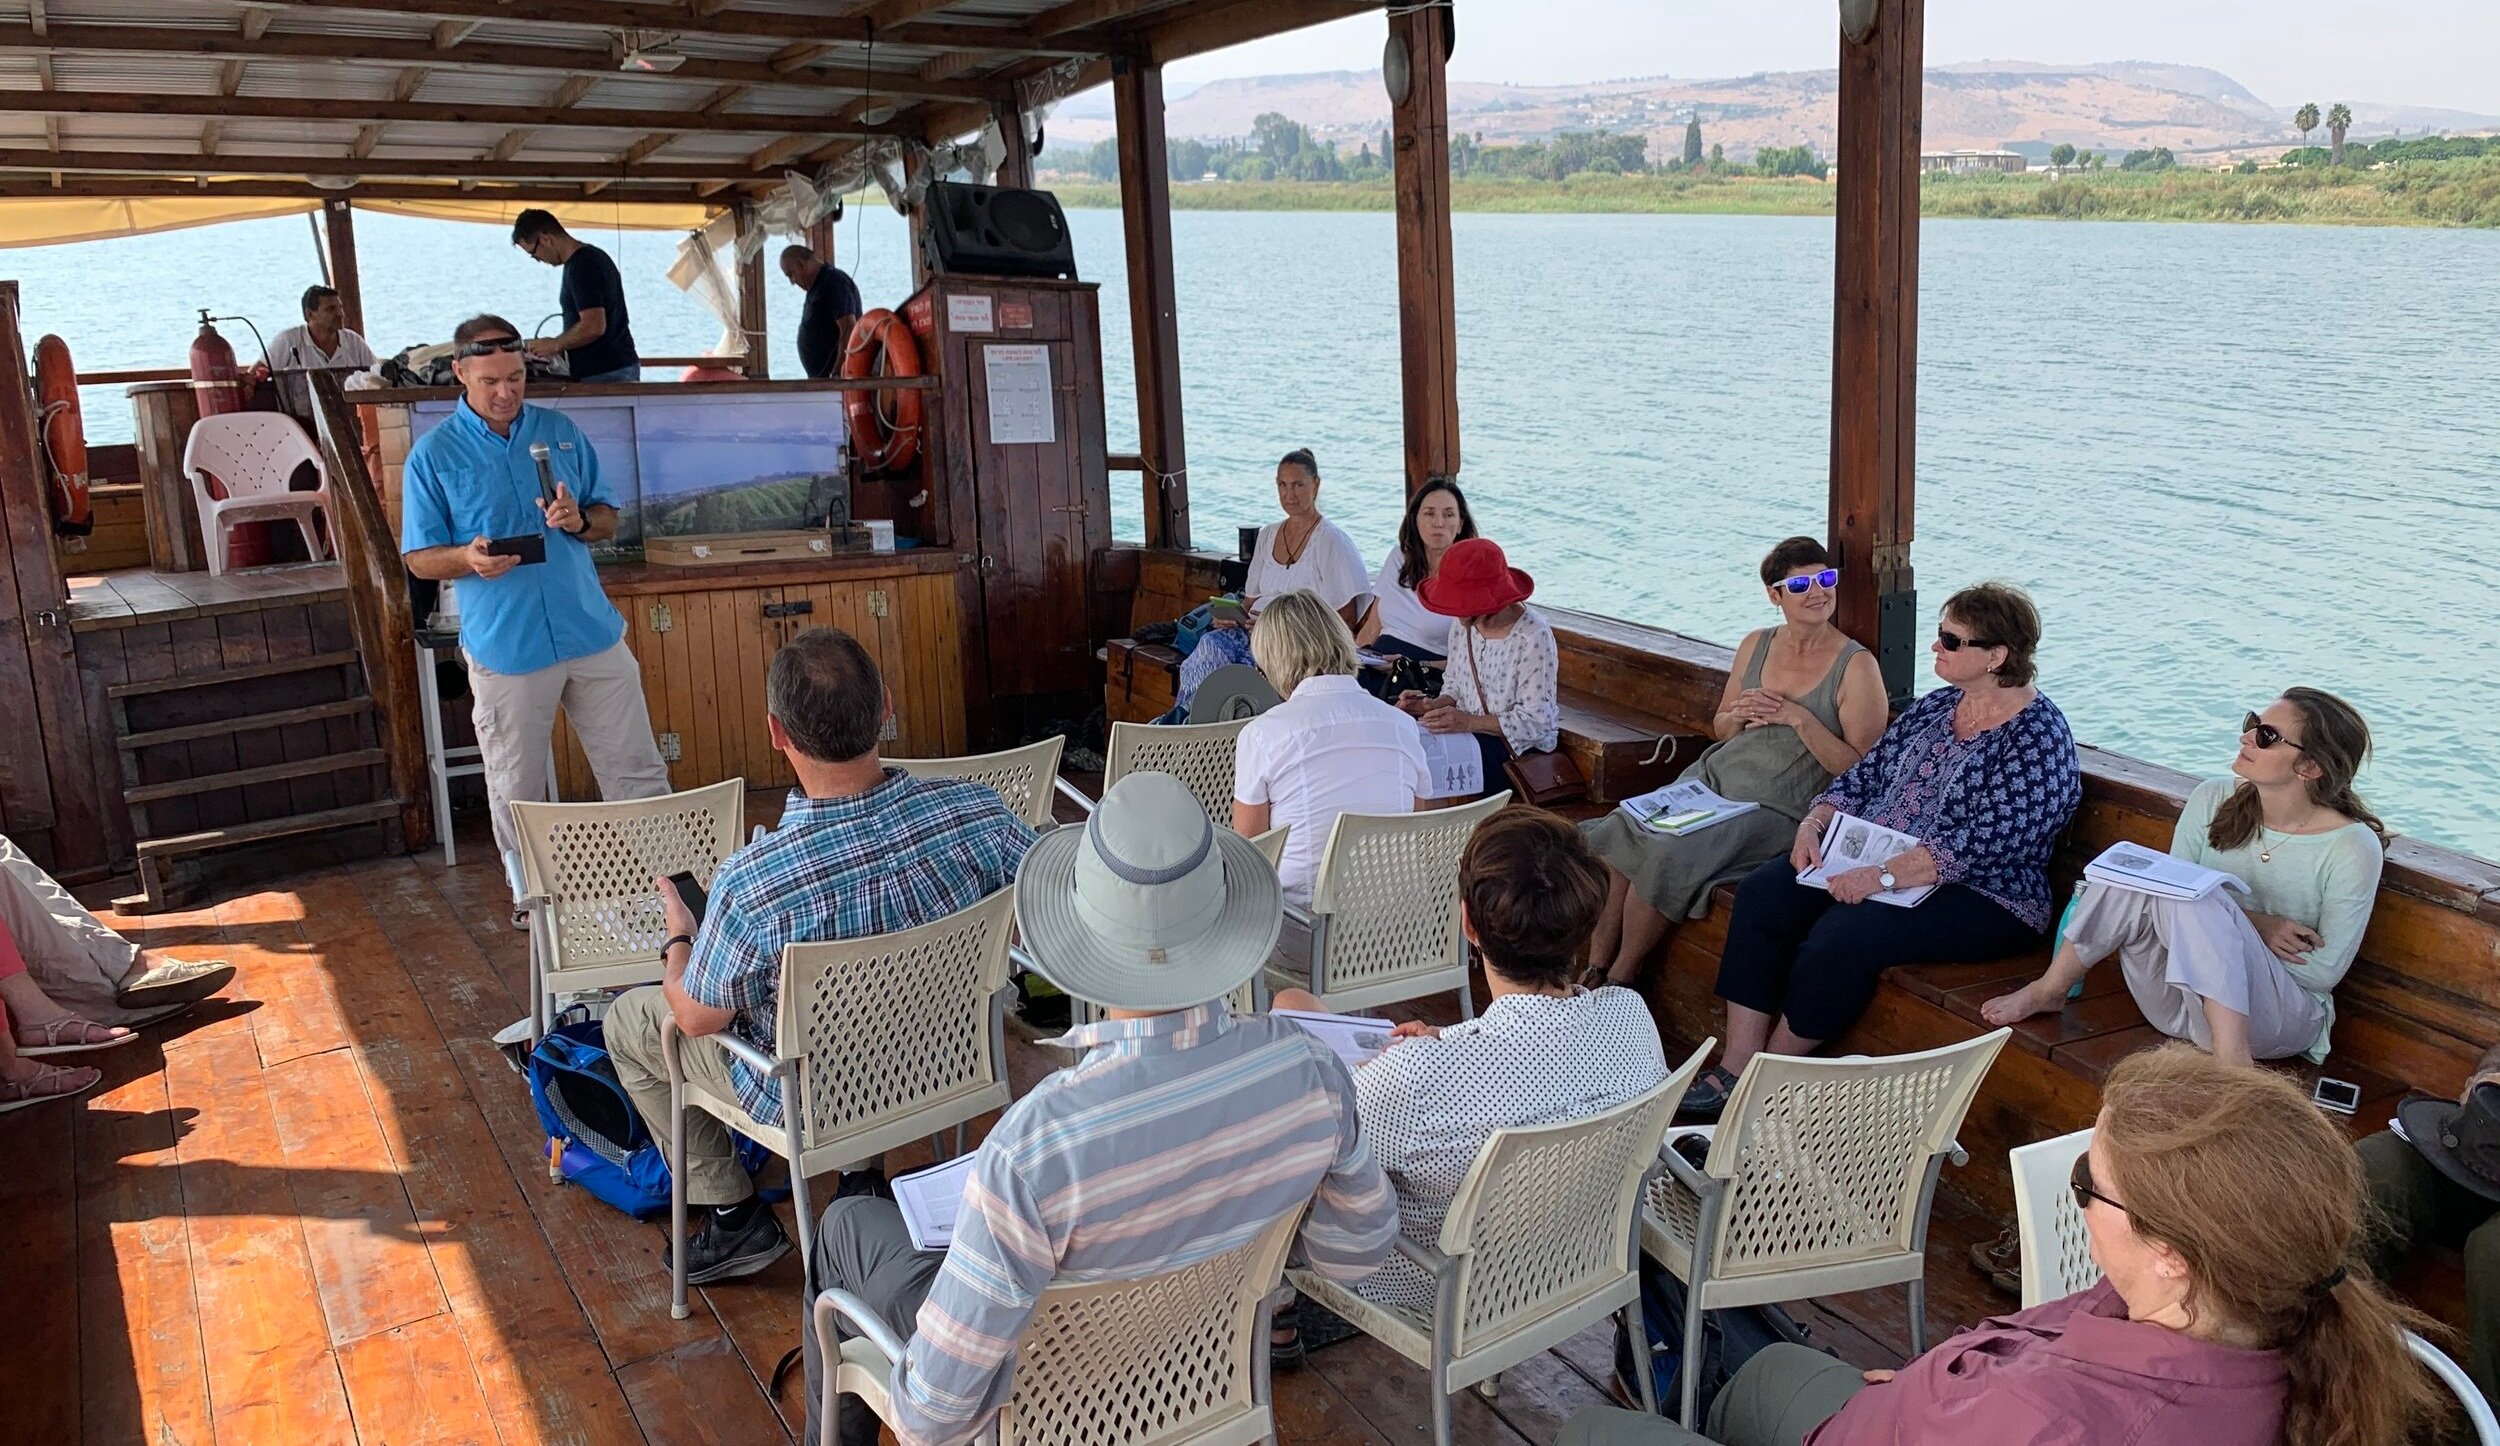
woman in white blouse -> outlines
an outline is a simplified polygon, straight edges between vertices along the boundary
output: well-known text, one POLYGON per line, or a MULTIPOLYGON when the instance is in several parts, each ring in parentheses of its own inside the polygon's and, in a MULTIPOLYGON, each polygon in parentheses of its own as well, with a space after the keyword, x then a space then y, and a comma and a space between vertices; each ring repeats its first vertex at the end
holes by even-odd
POLYGON ((1452 545, 1436 574, 1420 583, 1417 596, 1430 612, 1455 620, 1441 695, 1429 699, 1411 691, 1400 696, 1397 706, 1415 716, 1428 733, 1472 735, 1482 752, 1485 786, 1490 788, 1513 756, 1553 750, 1558 740, 1558 650, 1550 624, 1526 603, 1535 586, 1529 575, 1509 566, 1499 545, 1478 537, 1452 545))
MULTIPOLYGON (((1275 481, 1284 519, 1260 530, 1244 586, 1245 608, 1253 625, 1269 599, 1297 589, 1311 590, 1351 626, 1361 618, 1356 602, 1364 595, 1367 581, 1359 551, 1344 531, 1323 517, 1317 508, 1321 481, 1312 451, 1298 447, 1279 461, 1275 481)), ((1245 624, 1217 620, 1184 660, 1179 677, 1175 713, 1185 713, 1203 679, 1220 667, 1252 662, 1245 624)))
POLYGON ((1356 641, 1379 654, 1436 663, 1446 660, 1451 631, 1450 619, 1427 610, 1416 593, 1419 584, 1436 574, 1448 550, 1457 542, 1478 536, 1475 521, 1460 489, 1447 478, 1433 477, 1409 499, 1396 546, 1390 550, 1371 582, 1376 602, 1356 634, 1356 641))

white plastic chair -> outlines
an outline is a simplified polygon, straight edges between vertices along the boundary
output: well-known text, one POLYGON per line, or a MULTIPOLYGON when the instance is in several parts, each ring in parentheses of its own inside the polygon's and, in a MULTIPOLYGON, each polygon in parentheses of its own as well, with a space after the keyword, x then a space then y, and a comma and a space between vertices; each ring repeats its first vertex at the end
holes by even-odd
MULTIPOLYGON (((942 1133, 952 1127, 960 1153, 963 1123, 1011 1102, 1004 1029, 1007 951, 1014 916, 1011 886, 951 915, 909 930, 858 939, 787 945, 783 955, 771 1054, 725 1032, 708 1037, 731 1055, 778 1082, 784 1117, 777 1127, 753 1119, 736 1095, 685 1078, 681 1060, 683 1039, 672 1017, 663 1021, 662 1044, 671 1083, 670 1159, 684 1159, 684 1110, 697 1107, 787 1160, 802 1259, 811 1263, 814 1223, 807 1178, 874 1160, 890 1148, 925 1137, 943 1154, 942 1133)), ((672 1171, 672 1315, 686 1318, 684 1174, 672 1171)))
POLYGON ((330 479, 317 449, 296 420, 281 413, 245 412, 203 416, 193 427, 186 442, 182 466, 194 493, 211 576, 227 572, 229 531, 237 522, 291 518, 302 535, 309 559, 322 562, 332 555, 322 530, 313 527, 313 515, 321 514, 326 528, 330 506, 330 479), (291 491, 288 486, 300 463, 313 465, 320 485, 309 491, 291 491), (213 475, 228 494, 223 500, 213 497, 207 483, 213 475))
POLYGON ((1717 1126, 1673 1131, 1660 1156, 1667 1172, 1652 1179, 1643 1211, 1642 1248, 1688 1285, 1679 1420, 1692 1427, 1704 1312, 1908 1284, 1912 1356, 1926 1350, 1924 1247, 1934 1189, 1944 1160, 1968 1161, 1955 1138, 1976 1090, 2011 1031, 2003 1028, 1956 1045, 1909 1055, 1828 1059, 1759 1054, 1746 1067, 1717 1126), (1707 1134, 1712 1144, 1699 1170, 1672 1149, 1673 1139, 1688 1133, 1707 1134))
MULTIPOLYGON (((1209 724, 1154 725, 1116 722, 1111 725, 1103 777, 1105 791, 1132 772, 1163 772, 1177 777, 1202 804, 1217 828, 1231 827, 1237 739, 1249 718, 1209 724)), ((1090 814, 1097 801, 1061 779, 1058 790, 1090 814)))
POLYGON ((1269 988, 1306 987, 1329 1011, 1348 1012, 1453 990, 1459 995, 1463 1018, 1474 1018, 1458 888, 1459 865, 1467 842, 1477 825, 1509 804, 1512 795, 1506 789, 1469 805, 1404 814, 1339 814, 1334 821, 1307 911, 1288 902, 1286 915, 1311 933, 1308 981, 1279 966, 1268 970, 1269 988))
MULTIPOLYGON (((1574 1121, 1495 1131, 1480 1150, 1445 1218, 1436 1250, 1397 1236, 1392 1248, 1436 1278, 1439 1296, 1430 1314, 1365 1299, 1353 1288, 1300 1269, 1287 1272, 1293 1287, 1429 1372, 1434 1446, 1448 1446, 1452 1439, 1451 1395, 1535 1356, 1611 1315, 1619 1315, 1635 1340, 1643 1340, 1636 1236, 1643 1185, 1657 1166, 1658 1145, 1678 1105, 1717 1041, 1708 1040, 1658 1086, 1618 1106, 1574 1121)), ((1643 1409, 1656 1412, 1651 1372, 1639 1371, 1643 1409)))
MULTIPOLYGON (((2090 1255, 2088 1231, 2070 1188, 2074 1160, 2087 1151, 2094 1132, 2090 1128, 2010 1150, 2022 1273, 2022 1305, 2025 1309, 2087 1289, 2103 1275, 2090 1255)), ((2469 1374, 2448 1354, 2413 1331, 2401 1331, 2408 1350, 2453 1394, 2471 1425, 2478 1446, 2500 1446, 2500 1420, 2469 1374)))
POLYGON ((952 758, 918 759, 889 758, 884 762, 920 779, 967 779, 992 788, 1029 825, 1038 829, 1052 824, 1053 783, 1066 739, 1056 735, 1025 746, 982 755, 952 758))
MULTIPOLYGON (((1053 1284, 1044 1290, 1016 1347, 1013 1391, 985 1436, 997 1446, 1251 1446, 1276 1440, 1268 1377, 1270 1302, 1301 1217, 1296 1210, 1279 1217, 1249 1242, 1193 1265, 1142 1279, 1085 1285, 1053 1284)), ((906 1341, 852 1292, 827 1289, 815 1299, 814 1324, 827 1366, 821 1385, 819 1446, 836 1446, 841 1394, 855 1395, 881 1419, 890 1419, 893 1364, 905 1353, 906 1341), (837 1346, 833 1329, 837 1317, 857 1334, 837 1346)))
POLYGON ((590 803, 511 801, 520 877, 517 904, 531 913, 533 1021, 540 1037, 553 1025, 553 1001, 560 994, 652 983, 662 978, 667 927, 653 878, 689 871, 708 890, 720 864, 744 842, 745 790, 744 779, 731 779, 703 788, 638 800, 590 803))

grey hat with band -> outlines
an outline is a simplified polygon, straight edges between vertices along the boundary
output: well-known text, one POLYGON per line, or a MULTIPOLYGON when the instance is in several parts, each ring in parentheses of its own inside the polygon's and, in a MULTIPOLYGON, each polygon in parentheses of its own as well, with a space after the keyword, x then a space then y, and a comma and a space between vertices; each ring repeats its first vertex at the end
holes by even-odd
POLYGON ((2485 1199, 2500 1204, 2500 1084, 2485 1082, 2473 1085, 2463 1103, 2429 1097, 2408 1098, 2397 1107, 2396 1118, 2405 1137, 2433 1168, 2461 1187, 2485 1199))
POLYGON ((1086 823, 1047 832, 1028 852, 1018 872, 1015 910, 1022 941, 1040 974, 1069 995, 1106 1007, 1157 1012, 1186 1008, 1225 996, 1263 970, 1281 930, 1282 895, 1274 870, 1248 839, 1212 823, 1202 805, 1176 777, 1138 772, 1110 787, 1086 823))

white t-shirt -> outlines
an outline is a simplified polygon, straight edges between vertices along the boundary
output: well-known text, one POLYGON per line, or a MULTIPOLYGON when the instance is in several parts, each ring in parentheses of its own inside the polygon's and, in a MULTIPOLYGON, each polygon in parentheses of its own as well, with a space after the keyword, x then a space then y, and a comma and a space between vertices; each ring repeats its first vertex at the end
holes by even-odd
POLYGON ((270 340, 267 353, 270 366, 287 409, 300 415, 310 415, 312 394, 304 370, 347 366, 370 370, 378 360, 364 339, 355 331, 342 327, 336 351, 325 354, 312 338, 307 326, 300 325, 283 330, 270 340))
POLYGON ((1248 723, 1236 741, 1235 799, 1243 804, 1271 806, 1270 825, 1291 824, 1278 872, 1287 899, 1307 907, 1333 822, 1339 813, 1402 814, 1412 811, 1415 799, 1431 790, 1418 725, 1410 716, 1364 692, 1352 676, 1330 675, 1305 679, 1290 697, 1248 723))
POLYGON ((1367 577, 1358 550, 1345 532, 1334 523, 1323 519, 1308 539, 1296 561, 1288 566, 1275 560, 1275 537, 1282 523, 1272 523, 1261 529, 1244 590, 1258 608, 1271 598, 1301 588, 1309 588, 1332 608, 1341 608, 1368 589, 1367 577))
POLYGON ((1425 609, 1414 590, 1401 586, 1398 580, 1404 560, 1401 546, 1392 545, 1370 587, 1378 602, 1382 633, 1446 655, 1453 620, 1425 609))

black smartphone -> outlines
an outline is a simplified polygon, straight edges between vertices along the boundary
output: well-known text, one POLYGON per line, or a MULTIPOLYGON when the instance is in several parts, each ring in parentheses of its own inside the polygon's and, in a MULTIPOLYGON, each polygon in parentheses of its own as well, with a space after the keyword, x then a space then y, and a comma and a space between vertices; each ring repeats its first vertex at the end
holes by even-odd
POLYGON ((2357 1084, 2329 1077, 2320 1076, 2313 1085, 2312 1099, 2320 1108, 2332 1113, 2349 1116, 2356 1114, 2361 1098, 2361 1090, 2357 1084))
POLYGON ((544 532, 501 538, 489 538, 486 551, 491 556, 506 556, 515 558, 523 565, 544 563, 546 556, 546 544, 544 532))
POLYGON ((703 922, 708 903, 708 895, 694 875, 690 871, 676 873, 668 876, 668 881, 675 889, 679 898, 698 926, 703 922))

